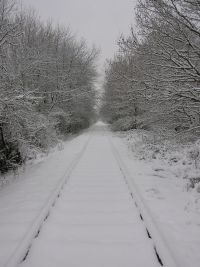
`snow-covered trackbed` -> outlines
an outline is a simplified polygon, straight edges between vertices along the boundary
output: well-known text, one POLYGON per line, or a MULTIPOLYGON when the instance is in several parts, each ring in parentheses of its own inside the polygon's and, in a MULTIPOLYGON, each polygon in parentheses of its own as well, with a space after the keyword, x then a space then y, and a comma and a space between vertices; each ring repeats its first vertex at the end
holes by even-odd
POLYGON ((176 267, 180 266, 174 254, 161 231, 152 214, 140 192, 133 178, 130 174, 120 155, 118 150, 117 149, 114 145, 111 139, 109 138, 113 153, 115 156, 116 160, 118 163, 122 174, 129 189, 129 191, 134 201, 136 207, 138 211, 140 218, 144 224, 146 228, 147 234, 150 239, 152 239, 152 242, 157 259, 161 266, 165 266, 176 267))
POLYGON ((178 266, 168 244, 164 239, 156 224, 148 208, 142 197, 137 190, 120 155, 109 136, 109 131, 102 125, 97 125, 92 128, 88 139, 80 151, 67 169, 65 174, 58 183, 54 191, 33 223, 31 227, 5 266, 9 267, 22 266, 26 267, 30 266, 45 267, 63 266, 86 267, 130 267, 134 266, 139 267, 151 267, 160 266, 173 267, 178 266))
POLYGON ((29 228, 27 232, 10 257, 4 266, 7 267, 14 267, 16 266, 22 261, 26 258, 31 247, 31 245, 33 241, 39 234, 40 230, 44 223, 47 219, 50 214, 52 208, 55 204, 57 200, 60 196, 62 190, 64 186, 67 182, 70 177, 71 173, 78 163, 84 152, 85 151, 90 139, 91 139, 91 135, 89 135, 89 137, 86 141, 81 150, 72 161, 71 163, 66 170, 64 174, 60 179, 56 185, 55 188, 46 201, 38 214, 32 223, 31 227, 29 228))

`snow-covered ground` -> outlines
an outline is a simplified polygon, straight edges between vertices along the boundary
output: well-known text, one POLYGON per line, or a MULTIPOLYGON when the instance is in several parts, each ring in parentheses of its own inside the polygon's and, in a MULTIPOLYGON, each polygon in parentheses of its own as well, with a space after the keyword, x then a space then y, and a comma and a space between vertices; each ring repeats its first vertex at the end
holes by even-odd
POLYGON ((146 229, 141 221, 138 213, 116 161, 111 150, 111 147, 106 134, 98 124, 93 130, 92 137, 82 157, 73 172, 68 183, 62 192, 61 195, 48 219, 42 228, 40 234, 34 242, 27 258, 20 266, 27 267, 33 266, 42 267, 66 266, 87 267, 119 267, 123 266, 130 267, 134 266, 141 267, 146 266, 158 267, 159 265, 151 242, 147 236, 146 229))
POLYGON ((178 151, 162 151, 163 146, 159 146, 155 149, 149 149, 150 145, 144 144, 144 138, 141 137, 142 133, 134 132, 113 134, 113 139, 119 150, 133 178, 152 213, 155 219, 169 244, 181 267, 199 267, 200 259, 200 192, 198 192, 198 184, 193 188, 188 189, 189 180, 186 178, 193 177, 198 173, 200 177, 199 169, 191 155, 196 149, 194 146, 182 148, 178 151))
POLYGON ((86 132, 74 139, 65 143, 63 150, 52 153, 42 161, 26 168, 25 172, 11 183, 0 190, 0 266, 4 267, 16 249, 30 230, 35 219, 41 211, 49 197, 55 189, 60 179, 64 176, 74 160, 89 140, 87 147, 72 173, 68 182, 64 187, 48 218, 44 223, 38 236, 33 242, 26 260, 20 265, 25 266, 44 267, 57 266, 96 267, 139 266, 143 267, 158 266, 158 262, 155 256, 152 241, 148 238, 144 223, 140 220, 138 212, 130 195, 119 167, 111 149, 108 137, 111 138, 129 172, 131 177, 137 185, 153 216, 181 267, 198 267, 200 260, 200 215, 196 207, 197 197, 193 190, 188 192, 185 185, 185 180, 178 178, 166 167, 162 161, 157 160, 153 161, 139 160, 133 150, 135 139, 129 136, 110 133, 102 123, 98 123, 86 132))
POLYGON ((51 154, 38 163, 31 166, 27 166, 25 172, 18 177, 11 183, 2 188, 0 192, 0 266, 3 266, 9 259, 32 226, 34 220, 42 209, 48 198, 55 188, 60 179, 65 173, 68 166, 70 165, 74 158, 79 152, 86 141, 90 133, 87 132, 82 135, 64 144, 64 149, 51 154))

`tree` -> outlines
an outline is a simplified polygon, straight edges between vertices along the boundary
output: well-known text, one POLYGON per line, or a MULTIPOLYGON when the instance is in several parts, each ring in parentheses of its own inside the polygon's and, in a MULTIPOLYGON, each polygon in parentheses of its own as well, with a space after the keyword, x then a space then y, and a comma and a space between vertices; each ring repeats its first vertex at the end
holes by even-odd
MULTIPOLYGON (((126 94, 134 98, 134 103, 127 106, 125 118, 128 115, 135 105, 139 112, 136 112, 137 118, 137 127, 153 128, 158 127, 180 131, 184 130, 195 131, 198 136, 200 114, 199 95, 200 51, 199 18, 200 6, 198 1, 160 0, 156 1, 150 0, 139 0, 136 10, 137 20, 137 31, 132 29, 128 37, 121 37, 119 41, 119 54, 123 61, 129 62, 124 72, 114 71, 121 78, 121 87, 120 91, 125 90, 126 94), (126 87, 129 82, 129 89, 126 87)), ((107 103, 107 91, 111 89, 107 82, 110 78, 106 76, 106 80, 105 93, 104 98, 107 103)), ((119 100, 117 106, 122 105, 126 102, 119 100)), ((114 88, 113 96, 118 91, 114 88)), ((117 62, 119 69, 122 63, 117 62)), ((132 113, 132 119, 136 114, 132 113)))
POLYGON ((1 17, 0 24, 0 46, 1 52, 0 56, 1 64, 0 87, 1 104, 0 105, 0 143, 2 159, 0 159, 0 171, 7 171, 8 169, 17 167, 17 164, 21 164, 34 153, 38 151, 46 151, 57 142, 58 138, 71 132, 76 132, 81 129, 89 126, 93 118, 95 99, 95 80, 97 75, 95 63, 98 52, 95 48, 89 49, 84 41, 79 41, 74 37, 69 28, 66 29, 59 26, 55 27, 50 22, 44 23, 40 21, 34 10, 19 12, 15 3, 11 0, 0 1, 0 13, 1 17))

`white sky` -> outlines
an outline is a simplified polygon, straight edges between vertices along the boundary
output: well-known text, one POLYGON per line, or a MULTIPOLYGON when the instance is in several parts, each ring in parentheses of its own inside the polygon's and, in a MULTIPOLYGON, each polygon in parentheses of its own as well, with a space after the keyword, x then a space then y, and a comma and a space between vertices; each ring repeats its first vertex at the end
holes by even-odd
POLYGON ((23 4, 30 5, 36 9, 40 15, 41 19, 46 20, 50 18, 56 23, 68 26, 70 25, 72 32, 76 33, 78 37, 82 37, 86 39, 88 44, 90 45, 94 44, 101 49, 101 53, 99 61, 99 70, 103 73, 103 66, 106 58, 111 58, 117 49, 116 42, 121 33, 128 33, 131 24, 134 24, 134 6, 137 0, 21 0, 23 4))

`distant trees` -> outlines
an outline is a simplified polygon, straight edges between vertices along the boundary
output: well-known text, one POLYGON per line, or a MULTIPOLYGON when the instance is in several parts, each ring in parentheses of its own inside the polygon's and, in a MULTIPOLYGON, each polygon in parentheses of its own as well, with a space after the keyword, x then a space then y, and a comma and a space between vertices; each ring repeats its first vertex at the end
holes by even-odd
POLYGON ((51 146, 56 143, 59 135, 65 135, 71 132, 75 132, 83 128, 88 127, 92 120, 94 115, 95 95, 94 83, 97 75, 95 63, 98 52, 95 48, 89 49, 84 41, 77 41, 69 29, 66 29, 59 26, 55 27, 50 23, 45 24, 40 21, 34 11, 25 12, 19 11, 15 1, 9 0, 0 0, 0 171, 4 172, 11 168, 14 168, 20 164, 35 151, 40 150, 46 150, 51 146))
POLYGON ((173 130, 176 132, 189 131, 199 135, 200 133, 200 1, 186 0, 139 0, 136 8, 137 26, 137 30, 132 29, 128 37, 122 37, 119 41, 119 51, 115 58, 109 62, 105 82, 105 93, 103 99, 102 113, 106 119, 112 123, 118 129, 142 128, 154 128, 156 127, 173 130))

